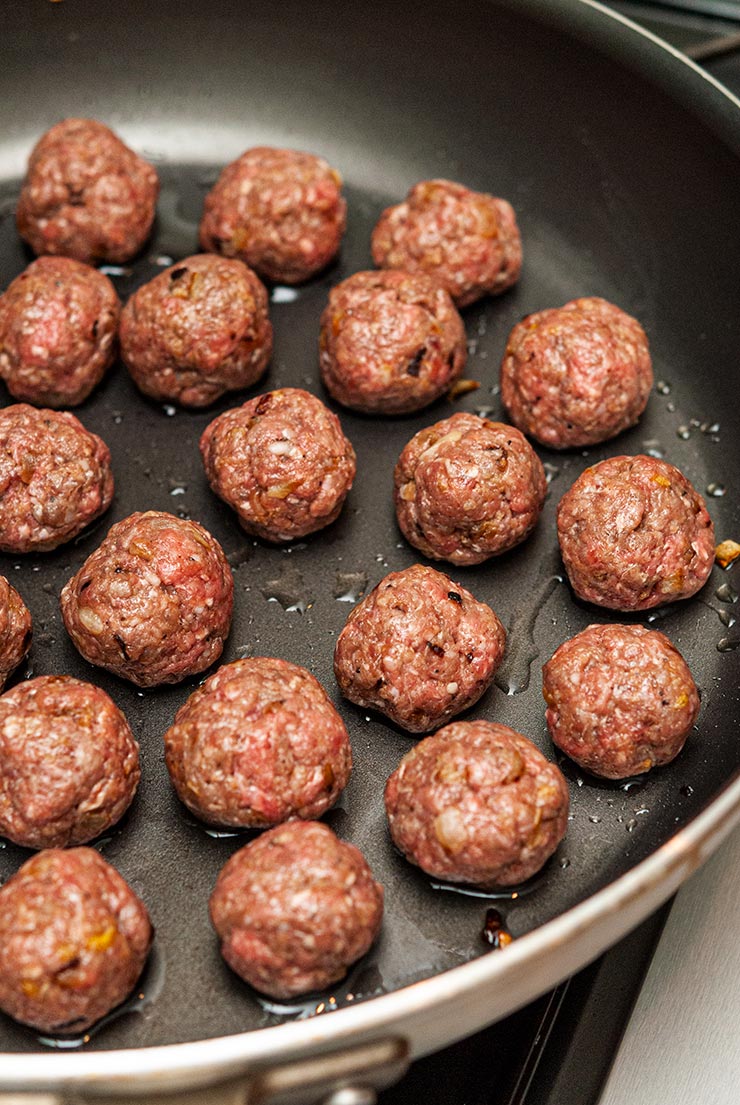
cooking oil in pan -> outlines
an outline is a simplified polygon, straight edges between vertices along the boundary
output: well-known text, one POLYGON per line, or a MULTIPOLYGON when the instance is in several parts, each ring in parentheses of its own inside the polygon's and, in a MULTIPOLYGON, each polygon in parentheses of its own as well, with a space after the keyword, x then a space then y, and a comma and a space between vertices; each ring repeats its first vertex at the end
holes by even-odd
MULTIPOLYGON (((507 634, 507 651, 495 678, 496 685, 508 696, 523 693, 529 687, 532 663, 539 655, 539 650, 534 637, 535 626, 538 616, 559 583, 563 582, 563 576, 551 572, 552 564, 546 571, 546 577, 525 596, 527 600, 514 616, 507 634)), ((556 558, 555 553, 552 559, 554 564, 556 558)))

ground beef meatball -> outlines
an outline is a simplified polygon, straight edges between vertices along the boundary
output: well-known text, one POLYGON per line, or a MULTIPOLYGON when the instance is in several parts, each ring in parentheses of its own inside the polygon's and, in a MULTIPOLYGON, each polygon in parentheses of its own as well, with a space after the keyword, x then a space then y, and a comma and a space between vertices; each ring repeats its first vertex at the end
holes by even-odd
POLYGON ((200 448, 208 480, 215 493, 237 511, 240 523, 247 532, 272 542, 290 541, 324 528, 337 518, 354 479, 356 468, 355 450, 343 433, 338 418, 316 397, 301 389, 283 388, 254 398, 238 408, 226 411, 207 426, 200 440, 200 448))
POLYGON ((408 860, 436 878, 486 887, 506 886, 522 882, 540 870, 566 833, 569 803, 568 788, 562 774, 529 740, 504 725, 481 720, 452 723, 419 743, 405 755, 384 789, 386 807, 392 839, 408 860))
POLYGON ((23 682, 0 697, 0 834, 20 845, 31 848, 62 847, 89 842, 118 821, 132 801, 140 778, 139 751, 125 717, 103 690, 68 676, 44 676, 23 682))
POLYGON ((714 556, 714 529, 703 499, 679 470, 663 460, 640 455, 611 457, 585 470, 561 499, 556 516, 561 555, 573 590, 579 598, 607 608, 624 611, 642 610, 691 596, 701 588, 711 572, 714 556))
POLYGON ((23 403, 0 409, 0 550, 16 553, 47 551, 74 538, 91 522, 106 511, 112 499, 114 486, 108 447, 98 436, 88 431, 72 413, 36 409, 23 403))
POLYGON ((396 414, 420 410, 444 394, 462 373, 467 357, 466 335, 463 323, 448 293, 431 278, 422 273, 412 274, 390 270, 358 272, 332 289, 321 320, 320 365, 323 382, 333 397, 347 407, 369 413, 396 414))
POLYGON ((30 649, 32 640, 32 617, 21 596, 5 577, 0 576, 0 692, 2 691, 9 677, 22 661, 30 649))
POLYGON ((81 1032, 127 998, 142 971, 154 935, 146 907, 115 869, 95 849, 79 848, 66 851, 50 849, 32 857, 0 889, 0 1008, 17 1020, 42 1031, 52 1033, 81 1032))
POLYGON ((119 263, 129 259, 139 252, 150 233, 154 218, 159 185, 155 169, 131 150, 105 125, 95 120, 71 118, 58 123, 42 136, 32 151, 17 208, 17 230, 36 253, 68 256, 82 262, 106 261, 119 263))
POLYGON ((343 695, 361 707, 378 709, 408 732, 425 732, 474 704, 489 686, 504 654, 505 630, 490 606, 476 600, 470 592, 431 567, 415 565, 403 571, 388 574, 351 613, 337 641, 334 657, 334 672, 343 695))
POLYGON ((212 824, 251 827, 267 827, 292 818, 317 818, 335 803, 348 780, 353 763, 347 730, 323 688, 308 671, 284 660, 258 657, 235 661, 220 668, 195 691, 177 713, 174 724, 164 735, 167 768, 179 797, 195 815, 212 824))
POLYGON ((272 352, 272 327, 268 316, 267 293, 257 276, 240 261, 201 253, 178 262, 138 289, 128 301, 122 313, 120 335, 122 357, 138 388, 152 399, 176 401, 187 407, 206 406, 227 392, 251 386, 264 374, 272 352))
POLYGON ((210 900, 211 920, 220 939, 223 958, 238 975, 264 994, 283 999, 322 989, 342 979, 349 967, 367 952, 381 928, 384 895, 359 849, 338 839, 322 822, 295 820, 269 830, 234 854, 222 869, 210 900))
POLYGON ((543 668, 543 693, 548 706, 545 717, 554 743, 583 769, 603 778, 620 779, 649 771, 674 759, 682 749, 700 708, 697 688, 684 658, 665 635, 638 625, 594 624, 561 645, 543 668))
POLYGON ((646 406, 654 378, 646 335, 638 321, 602 298, 590 297, 577 299, 560 308, 547 309, 525 317, 510 333, 501 368, 501 396, 515 426, 549 447, 557 449, 591 445, 608 440, 637 422, 646 406))
POLYGON ((456 565, 473 565, 502 553, 524 540, 534 528, 543 506, 547 485, 543 465, 523 435, 512 426, 486 420, 469 413, 458 413, 417 433, 402 451, 394 473, 394 498, 399 526, 409 542, 430 558, 447 560, 456 565))
POLYGON ((44 256, 39 258, 12 282, 0 299, 0 373, 12 397, 38 405, 54 408, 79 405, 100 381, 115 357, 120 304, 112 282, 99 271, 69 258, 44 256))
POLYGON ((206 250, 241 259, 266 279, 287 284, 300 283, 325 268, 338 252, 346 223, 346 204, 341 192, 341 176, 324 160, 309 153, 266 147, 257 147, 247 151, 224 169, 215 185, 206 197, 203 217, 200 226, 200 244, 206 250))
POLYGON ((438 179, 418 183, 410 191, 405 201, 384 211, 373 231, 371 245, 374 264, 382 268, 426 273, 435 278, 446 288, 458 307, 464 307, 489 294, 499 294, 514 284, 519 278, 522 260, 521 242, 513 208, 507 201, 484 193, 475 192, 457 183, 438 179))
POLYGON ((143 687, 178 682, 207 668, 220 656, 230 628, 233 604, 233 576, 220 545, 202 525, 161 512, 135 513, 112 527, 108 535, 61 591, 61 608, 64 622, 73 642, 85 659, 143 687))

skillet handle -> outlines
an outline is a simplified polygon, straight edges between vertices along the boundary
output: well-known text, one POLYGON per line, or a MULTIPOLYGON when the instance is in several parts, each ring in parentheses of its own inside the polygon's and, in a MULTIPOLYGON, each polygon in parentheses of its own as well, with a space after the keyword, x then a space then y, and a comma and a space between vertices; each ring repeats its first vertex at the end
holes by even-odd
POLYGON ((123 1084, 124 1096, 72 1090, 58 1093, 0 1094, 0 1105, 376 1105, 376 1091, 391 1085, 400 1079, 407 1069, 410 1061, 408 1041, 398 1038, 387 1038, 290 1062, 218 1085, 162 1095, 148 1086, 136 1093, 129 1079, 123 1084))

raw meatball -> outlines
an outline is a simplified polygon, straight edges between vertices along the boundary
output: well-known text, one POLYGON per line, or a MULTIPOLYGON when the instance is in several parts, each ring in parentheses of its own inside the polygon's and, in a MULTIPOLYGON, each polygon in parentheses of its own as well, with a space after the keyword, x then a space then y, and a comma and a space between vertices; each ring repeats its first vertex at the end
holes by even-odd
POLYGON ((178 796, 195 815, 217 825, 265 827, 296 817, 307 819, 318 817, 335 803, 351 775, 352 755, 346 728, 323 688, 308 671, 286 661, 272 658, 249 658, 225 665, 203 683, 178 711, 173 725, 164 735, 166 763, 178 796))
POLYGON ((201 525, 163 512, 151 511, 132 515, 113 526, 104 540, 63 588, 61 595, 62 616, 73 642, 85 659, 143 687, 178 682, 207 668, 220 656, 230 628, 233 604, 233 576, 219 543, 201 525))
POLYGON ((199 235, 202 248, 231 257, 238 257, 267 279, 288 284, 300 283, 325 268, 338 252, 346 223, 346 204, 341 192, 342 177, 325 160, 308 153, 268 147, 257 147, 247 151, 224 169, 215 185, 206 197, 199 235))
POLYGON ((202 253, 178 262, 138 289, 128 301, 122 313, 120 335, 122 357, 137 386, 145 394, 157 400, 173 400, 190 407, 206 406, 227 392, 251 386, 264 374, 272 352, 272 327, 268 317, 267 292, 255 274, 240 261, 202 253))
POLYGON ((514 284, 519 278, 522 260, 521 242, 513 208, 507 201, 485 193, 474 192, 458 183, 438 179, 418 183, 409 192, 405 201, 384 211, 374 229, 371 244, 373 260, 378 267, 425 273, 436 278, 448 291, 458 307, 464 307, 488 294, 499 294, 514 284))
POLYGON ((452 723, 419 743, 404 756, 385 788, 386 811, 393 840, 409 861, 436 878, 486 887, 506 886, 522 882, 540 870, 566 833, 569 803, 568 790, 562 774, 529 740, 504 725, 481 720, 452 723))
POLYGON ((20 1022, 49 1033, 81 1032, 122 1002, 132 990, 143 969, 154 935, 146 907, 124 880, 93 848, 79 848, 67 851, 50 849, 32 857, 0 889, 0 1008, 20 1022))
POLYGON ((32 619, 29 611, 20 595, 4 576, 0 576, 0 692, 3 689, 10 675, 18 666, 27 654, 31 646, 32 638, 32 619))
POLYGON ((15 404, 0 410, 0 550, 17 553, 47 551, 73 539, 92 521, 105 512, 111 503, 114 487, 108 446, 95 434, 87 431, 72 413, 36 409, 25 404, 15 404))
POLYGON ((370 271, 356 273, 332 289, 321 320, 320 361, 322 380, 334 398, 349 408, 369 413, 397 414, 420 410, 444 394, 462 373, 467 357, 466 335, 463 323, 448 293, 431 278, 422 273, 411 274, 397 271, 370 271))
POLYGON ((337 641, 334 657, 335 675, 343 695, 361 707, 378 709, 408 732, 424 732, 473 705, 487 689, 503 657, 506 632, 492 609, 445 575, 429 567, 415 565, 405 570, 388 574, 351 613, 337 641))
POLYGON ((595 444, 610 439, 638 421, 645 408, 654 379, 646 335, 638 321, 602 298, 590 297, 577 299, 560 308, 547 309, 525 317, 510 333, 501 369, 501 397, 515 425, 545 445, 557 449, 595 444))
POLYGON ((150 234, 160 184, 154 168, 131 150, 105 125, 95 120, 71 118, 58 123, 42 136, 32 151, 16 212, 18 232, 37 254, 65 255, 87 263, 96 261, 123 262, 137 254, 150 234))
POLYGON ((69 258, 44 256, 39 258, 12 282, 0 299, 0 373, 11 395, 27 402, 55 408, 80 404, 100 381, 115 357, 120 304, 112 283, 102 272, 69 258))
POLYGON ((124 716, 103 690, 68 676, 42 676, 20 684, 0 697, 0 833, 17 844, 31 848, 63 847, 88 842, 118 821, 132 801, 140 779, 138 747, 124 716))
POLYGON ((561 499, 557 514, 557 526, 562 558, 573 590, 580 599, 611 609, 626 611, 645 610, 660 604, 690 597, 702 587, 711 572, 714 556, 714 529, 703 499, 679 470, 660 459, 642 455, 611 457, 585 470, 561 499))
POLYGON ((326 825, 309 821, 292 821, 266 832, 234 854, 221 871, 210 900, 211 921, 221 941, 221 953, 231 969, 258 990, 278 999, 323 989, 341 979, 352 964, 367 952, 381 928, 384 890, 374 879, 364 856, 352 845, 339 841, 326 825))
POLYGON ((355 450, 343 433, 338 418, 316 397, 301 389, 283 388, 254 398, 238 408, 226 411, 207 426, 200 440, 200 448, 208 480, 215 493, 237 511, 240 523, 247 532, 272 542, 290 541, 324 528, 337 518, 354 479, 356 468, 355 450))
POLYGON ((619 779, 638 774, 671 761, 679 754, 699 712, 699 697, 695 683, 681 654, 663 634, 637 625, 592 625, 560 646, 543 668, 543 693, 548 706, 545 717, 554 743, 584 769, 600 777, 619 779))
POLYGON ((456 565, 473 565, 502 553, 524 540, 534 528, 543 506, 547 486, 543 465, 523 435, 512 426, 486 420, 469 413, 458 413, 417 433, 402 451, 394 473, 394 499, 399 526, 409 542, 430 558, 447 560, 456 565))

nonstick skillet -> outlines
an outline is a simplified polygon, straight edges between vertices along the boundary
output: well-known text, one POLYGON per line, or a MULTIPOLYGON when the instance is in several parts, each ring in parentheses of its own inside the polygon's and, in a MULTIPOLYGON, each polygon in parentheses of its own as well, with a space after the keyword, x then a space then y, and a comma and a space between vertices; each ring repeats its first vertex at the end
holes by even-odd
MULTIPOLYGON (((142 745, 145 780, 125 822, 96 844, 147 901, 157 928, 156 950, 132 1002, 84 1040, 45 1040, 3 1018, 0 1090, 152 1097, 236 1078, 222 1100, 245 1101, 245 1086, 260 1070, 263 1099, 296 1082, 301 1102, 315 1099, 313 1084, 391 1079, 405 1063, 509 1012, 590 960, 664 900, 730 830, 740 811, 740 654, 734 616, 739 568, 715 571, 700 595, 646 616, 682 649, 703 692, 699 725, 676 762, 626 787, 594 781, 565 764, 573 794, 568 835, 542 876, 513 896, 495 902, 436 887, 392 850, 382 814, 382 786, 411 740, 381 720, 338 700, 331 670, 333 643, 353 600, 385 574, 417 560, 396 529, 390 495, 391 471, 401 447, 419 428, 458 409, 501 416, 497 369, 510 326, 527 312, 586 294, 604 295, 641 319, 649 334, 658 383, 640 425, 603 447, 561 454, 540 450, 552 483, 537 533, 525 546, 481 567, 450 572, 495 609, 509 630, 509 652, 495 686, 472 712, 518 728, 554 756, 545 728, 540 665, 564 639, 607 614, 577 602, 562 579, 553 523, 557 501, 583 467, 613 453, 655 452, 680 467, 706 496, 720 538, 739 538, 740 332, 740 105, 704 74, 642 32, 587 0, 353 5, 183 0, 177 5, 36 0, 4 7, 0 75, 0 278, 5 286, 30 260, 14 233, 13 206, 29 149, 41 132, 66 114, 100 117, 157 164, 163 185, 155 237, 140 259, 111 273, 123 298, 167 263, 195 251, 201 202, 221 166, 252 144, 285 145, 321 153, 343 171, 349 203, 349 229, 338 265, 300 289, 272 288, 275 354, 264 388, 297 384, 324 396, 317 376, 317 323, 331 285, 369 264, 369 232, 380 211, 417 180, 440 175, 507 197, 517 210, 525 248, 524 277, 513 291, 465 311, 475 391, 414 416, 381 420, 339 412, 358 453, 358 479, 339 522, 321 534, 281 550, 250 541, 206 486, 196 446, 205 423, 240 397, 195 414, 144 401, 119 365, 78 413, 111 447, 118 491, 110 514, 76 542, 44 556, 3 557, 1 567, 31 606, 37 634, 25 675, 64 672, 99 683, 125 711, 142 745), (328 824, 365 851, 388 894, 382 941, 335 991, 289 1007, 260 1000, 222 965, 205 906, 219 867, 247 838, 206 833, 175 801, 164 769, 161 734, 195 683, 143 693, 82 662, 62 631, 58 591, 116 520, 142 508, 166 509, 198 519, 222 542, 234 568, 237 596, 234 626, 223 660, 270 653, 306 665, 333 694, 352 734, 356 773, 328 824), (488 952, 479 935, 489 905, 498 907, 516 940, 502 952, 488 952)), ((16 870, 28 853, 8 844, 0 854, 2 878, 16 870)))

